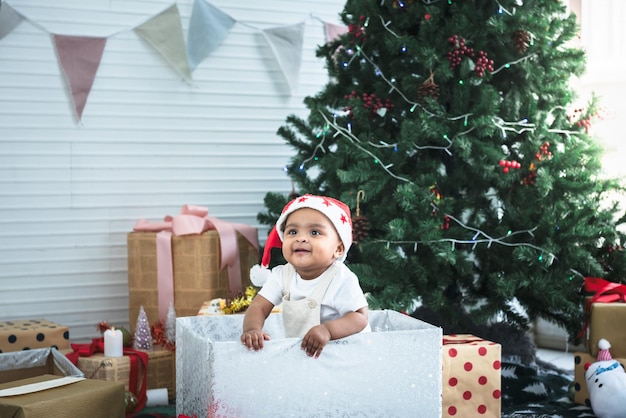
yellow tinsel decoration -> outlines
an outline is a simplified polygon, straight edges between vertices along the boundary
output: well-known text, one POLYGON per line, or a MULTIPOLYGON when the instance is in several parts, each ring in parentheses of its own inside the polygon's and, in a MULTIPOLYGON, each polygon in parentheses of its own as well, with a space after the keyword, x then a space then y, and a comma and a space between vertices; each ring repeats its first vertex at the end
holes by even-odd
POLYGON ((232 299, 222 306, 220 304, 220 310, 225 314, 233 314, 242 312, 246 310, 259 290, 253 286, 248 286, 245 290, 243 295, 239 297, 232 299))

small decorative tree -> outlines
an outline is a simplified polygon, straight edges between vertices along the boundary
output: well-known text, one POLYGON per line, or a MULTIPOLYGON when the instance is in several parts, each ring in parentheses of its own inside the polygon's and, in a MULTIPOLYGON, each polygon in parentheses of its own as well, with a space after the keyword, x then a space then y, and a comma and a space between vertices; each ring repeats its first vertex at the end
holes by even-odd
POLYGON ((141 304, 136 325, 133 346, 136 349, 140 350, 151 351, 153 347, 152 334, 151 336, 150 325, 147 318, 147 315, 144 308, 141 304))

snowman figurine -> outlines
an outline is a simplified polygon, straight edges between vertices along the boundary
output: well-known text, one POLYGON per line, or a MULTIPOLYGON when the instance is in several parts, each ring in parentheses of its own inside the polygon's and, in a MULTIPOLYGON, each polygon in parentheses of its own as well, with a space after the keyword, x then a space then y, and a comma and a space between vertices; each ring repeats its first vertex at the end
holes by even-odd
POLYGON ((585 377, 590 397, 591 407, 597 418, 622 418, 626 417, 626 372, 621 364, 612 358, 609 350, 610 344, 607 340, 601 339, 598 343, 599 350, 596 362, 585 364, 585 377))

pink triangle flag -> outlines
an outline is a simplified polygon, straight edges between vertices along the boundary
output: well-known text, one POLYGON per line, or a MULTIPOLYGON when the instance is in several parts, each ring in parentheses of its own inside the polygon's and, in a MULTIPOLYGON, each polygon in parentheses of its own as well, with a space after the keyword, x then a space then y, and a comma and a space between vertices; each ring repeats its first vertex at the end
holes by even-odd
POLYGON ((59 62, 63 72, 71 94, 78 120, 81 120, 84 108, 99 66, 106 43, 107 39, 100 37, 88 37, 59 35, 53 34, 53 41, 59 62))
POLYGON ((8 34, 24 20, 11 6, 6 3, 2 4, 1 0, 0 1, 0 40, 8 34))
POLYGON ((264 29, 262 32, 270 47, 290 88, 293 95, 298 84, 301 61, 304 32, 304 21, 298 24, 264 29))
POLYGON ((168 62, 186 81, 191 82, 192 78, 186 50, 179 10, 176 4, 175 4, 134 29, 137 34, 145 40, 163 56, 168 62))
POLYGON ((348 32, 348 27, 344 25, 340 25, 328 22, 324 22, 325 27, 326 41, 329 42, 333 41, 343 34, 348 32))

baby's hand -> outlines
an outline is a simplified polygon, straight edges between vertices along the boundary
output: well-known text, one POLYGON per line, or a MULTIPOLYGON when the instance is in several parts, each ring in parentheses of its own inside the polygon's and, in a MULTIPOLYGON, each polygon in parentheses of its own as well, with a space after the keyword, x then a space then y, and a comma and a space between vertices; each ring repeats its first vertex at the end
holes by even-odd
POLYGON ((306 351, 306 354, 311 357, 319 358, 320 355, 323 349, 331 338, 331 334, 327 327, 323 325, 318 325, 310 329, 304 337, 302 343, 301 348, 306 351))
POLYGON ((240 338, 242 344, 246 346, 250 350, 258 351, 262 349, 265 341, 270 340, 270 336, 266 333, 261 330, 250 330, 243 333, 240 338))

